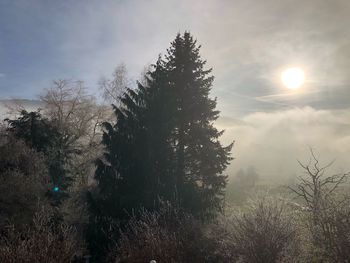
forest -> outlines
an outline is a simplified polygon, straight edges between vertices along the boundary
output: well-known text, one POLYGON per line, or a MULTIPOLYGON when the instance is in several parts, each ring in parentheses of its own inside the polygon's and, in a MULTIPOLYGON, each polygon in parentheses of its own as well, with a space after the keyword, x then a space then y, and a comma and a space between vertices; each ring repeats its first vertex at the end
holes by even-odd
POLYGON ((53 262, 161 262, 237 262, 245 263, 310 262, 350 262, 350 188, 347 180, 350 173, 332 173, 333 160, 325 161, 313 147, 309 146, 309 159, 294 162, 302 171, 292 180, 283 184, 267 185, 262 183, 254 166, 230 175, 226 167, 235 165, 235 156, 240 155, 235 150, 235 138, 228 144, 223 144, 221 138, 225 131, 217 128, 216 122, 220 117, 216 99, 211 93, 215 86, 211 67, 201 55, 201 46, 189 31, 177 34, 164 54, 155 59, 152 65, 146 67, 136 82, 128 80, 125 64, 118 66, 111 77, 101 79, 99 83, 101 96, 90 95, 83 81, 68 79, 55 80, 50 88, 40 93, 40 107, 35 110, 27 110, 19 104, 8 106, 8 117, 0 123, 0 262, 53 262))

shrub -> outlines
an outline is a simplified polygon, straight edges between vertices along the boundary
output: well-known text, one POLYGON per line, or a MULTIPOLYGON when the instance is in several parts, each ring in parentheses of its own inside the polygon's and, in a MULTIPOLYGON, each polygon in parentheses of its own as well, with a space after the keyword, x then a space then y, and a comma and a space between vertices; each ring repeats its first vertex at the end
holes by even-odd
POLYGON ((319 242, 315 244, 319 247, 318 248, 322 253, 323 257, 332 262, 350 262, 350 209, 348 199, 342 200, 345 202, 333 201, 330 199, 328 199, 326 204, 324 204, 324 209, 320 211, 317 225, 312 228, 314 231, 318 231, 319 242))
POLYGON ((131 219, 126 229, 121 230, 121 236, 114 251, 111 256, 115 262, 148 262, 153 259, 159 262, 211 262, 210 255, 211 251, 210 246, 214 243, 203 234, 203 224, 189 215, 181 213, 168 206, 157 213, 142 211, 139 217, 135 216, 131 219))
POLYGON ((17 263, 35 262, 40 263, 48 263, 71 262, 77 254, 81 251, 82 247, 73 228, 53 220, 54 217, 52 212, 49 212, 44 209, 34 215, 33 225, 24 230, 19 231, 13 226, 8 226, 0 238, 0 262, 17 263))
POLYGON ((297 250, 296 243, 297 232, 292 219, 289 215, 288 210, 285 204, 274 201, 270 201, 266 199, 262 199, 252 205, 242 214, 235 215, 231 223, 231 249, 233 250, 240 262, 258 263, 277 262, 285 261, 293 256, 297 250))
POLYGON ((49 186, 47 168, 42 157, 38 153, 26 146, 24 142, 6 134, 4 131, 0 131, 0 208, 1 212, 0 219, 0 227, 5 226, 9 221, 17 227, 30 223, 38 207, 38 203, 44 204, 47 198, 45 196, 49 186))

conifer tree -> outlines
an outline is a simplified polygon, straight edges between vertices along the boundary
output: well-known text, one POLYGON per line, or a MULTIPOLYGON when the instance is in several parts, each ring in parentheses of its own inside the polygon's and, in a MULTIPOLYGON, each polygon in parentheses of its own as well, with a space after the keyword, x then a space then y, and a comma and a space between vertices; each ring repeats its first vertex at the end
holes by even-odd
POLYGON ((27 145, 43 155, 44 156, 50 177, 49 180, 52 185, 48 191, 48 194, 53 202, 52 204, 56 206, 60 204, 62 199, 68 196, 66 191, 72 181, 72 179, 67 169, 66 163, 68 162, 69 156, 65 148, 64 137, 59 131, 54 122, 43 117, 39 111, 35 112, 28 112, 23 110, 19 118, 11 120, 10 119, 6 119, 9 125, 8 130, 10 132, 17 138, 22 139, 27 145))
POLYGON ((209 97, 214 77, 210 75, 212 69, 205 70, 204 68, 206 61, 202 60, 199 53, 200 47, 188 31, 182 35, 178 34, 168 50, 165 62, 165 67, 168 74, 170 86, 175 95, 176 107, 174 133, 174 146, 176 154, 176 190, 179 204, 187 210, 205 217, 210 216, 216 211, 221 209, 226 183, 226 177, 223 173, 228 164, 231 159, 230 153, 233 144, 223 147, 219 141, 219 137, 222 135, 223 131, 218 131, 214 125, 214 121, 219 117, 219 111, 216 110, 216 100, 209 97))
POLYGON ((172 120, 169 111, 169 91, 166 87, 166 75, 160 60, 159 60, 153 71, 147 75, 145 87, 139 82, 137 89, 126 89, 124 95, 120 97, 119 107, 113 106, 117 122, 113 125, 109 123, 104 123, 105 130, 102 141, 105 148, 104 157, 96 161, 97 167, 95 177, 98 186, 95 192, 90 192, 88 196, 90 212, 90 217, 87 235, 89 246, 94 253, 94 259, 99 261, 103 259, 112 239, 116 238, 117 231, 113 227, 117 221, 119 225, 127 222, 131 215, 139 209, 157 210, 162 199, 173 192, 167 178, 172 168, 172 146, 168 143, 172 120))
POLYGON ((210 76, 211 70, 204 70, 206 61, 201 60, 199 52, 200 48, 188 31, 182 35, 178 34, 168 50, 167 55, 164 59, 159 58, 153 70, 146 76, 147 84, 143 85, 139 83, 137 89, 126 89, 124 95, 120 97, 120 105, 114 108, 117 120, 115 124, 104 123, 105 130, 102 143, 105 147, 104 158, 97 160, 97 168, 95 176, 98 186, 95 202, 100 199, 100 208, 106 206, 106 213, 116 218, 122 218, 124 213, 139 208, 156 209, 160 200, 169 201, 183 210, 205 217, 210 216, 221 209, 226 181, 226 177, 223 173, 231 158, 230 153, 233 144, 223 147, 218 138, 224 133, 215 129, 214 122, 220 114, 216 109, 216 100, 209 97, 214 77, 210 76))

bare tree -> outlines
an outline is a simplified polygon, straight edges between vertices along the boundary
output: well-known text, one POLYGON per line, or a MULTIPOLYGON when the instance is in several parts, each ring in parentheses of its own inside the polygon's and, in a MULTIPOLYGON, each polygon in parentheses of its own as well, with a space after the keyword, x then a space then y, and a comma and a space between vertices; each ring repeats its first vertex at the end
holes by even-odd
POLYGON ((296 187, 289 187, 289 189, 304 200, 307 207, 309 209, 312 211, 317 221, 318 214, 324 205, 324 201, 331 197, 332 195, 339 186, 345 182, 349 174, 350 173, 327 175, 325 173, 329 167, 331 167, 334 162, 334 160, 323 166, 320 166, 318 158, 315 156, 314 151, 310 148, 311 157, 307 165, 299 161, 298 162, 305 172, 303 176, 298 177, 299 182, 296 187))
POLYGON ((154 70, 154 65, 150 64, 146 64, 141 72, 140 76, 139 83, 144 86, 147 86, 148 85, 147 81, 148 82, 147 78, 149 77, 149 73, 153 70, 154 70))
POLYGON ((81 177, 86 184, 86 182, 91 164, 99 153, 99 144, 102 134, 101 123, 106 120, 108 114, 106 108, 98 105, 95 98, 87 93, 83 81, 57 80, 50 89, 46 90, 44 94, 40 97, 44 104, 44 114, 50 119, 56 123, 60 131, 64 136, 64 141, 67 151, 77 155, 73 159, 74 163, 73 168, 81 177))
POLYGON ((109 79, 103 76, 99 82, 99 83, 102 95, 103 100, 109 104, 113 104, 118 105, 119 103, 119 96, 124 92, 130 81, 127 76, 127 72, 126 65, 123 63, 119 64, 113 72, 112 79, 109 79))
POLYGON ((322 254, 330 260, 336 262, 349 262, 350 254, 348 251, 350 251, 350 219, 349 221, 350 209, 349 202, 350 198, 346 195, 340 196, 341 188, 348 178, 349 173, 344 173, 327 175, 327 169, 331 167, 334 161, 330 162, 323 166, 320 165, 319 160, 315 155, 314 151, 310 148, 311 158, 307 164, 298 162, 305 172, 303 176, 299 176, 297 185, 294 187, 289 187, 294 194, 304 202, 305 207, 304 211, 309 212, 310 218, 308 228, 310 231, 313 245, 319 248, 322 254))
POLYGON ((44 103, 45 114, 51 119, 56 121, 59 128, 70 137, 66 139, 68 143, 73 143, 84 137, 92 137, 96 135, 97 127, 102 120, 103 110, 97 106, 96 100, 92 95, 88 95, 85 87, 83 81, 57 80, 52 87, 45 92, 40 98, 44 103))

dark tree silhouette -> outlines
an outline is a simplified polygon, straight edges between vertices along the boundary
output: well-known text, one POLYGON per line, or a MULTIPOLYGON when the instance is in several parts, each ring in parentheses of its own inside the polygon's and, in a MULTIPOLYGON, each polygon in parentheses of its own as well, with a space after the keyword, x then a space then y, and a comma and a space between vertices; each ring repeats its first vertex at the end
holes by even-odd
POLYGON ((169 135, 171 131, 171 116, 168 116, 170 105, 165 101, 169 101, 169 90, 166 84, 165 73, 159 60, 153 71, 147 75, 147 88, 139 84, 136 90, 128 89, 120 99, 120 107, 113 106, 117 121, 114 125, 110 123, 104 123, 105 130, 102 141, 106 150, 102 158, 97 160, 97 167, 95 177, 98 188, 88 194, 90 217, 87 234, 90 250, 94 253, 95 260, 100 261, 106 256, 106 252, 112 240, 116 238, 117 231, 115 222, 126 223, 132 214, 139 209, 156 210, 162 198, 168 200, 168 196, 172 194, 168 179, 172 176, 173 149, 169 141, 169 135))
POLYGON ((219 131, 214 127, 213 122, 219 117, 219 111, 216 110, 216 99, 209 98, 209 95, 214 77, 210 75, 212 69, 206 70, 204 68, 206 62, 201 59, 199 54, 200 48, 189 32, 186 32, 182 35, 178 34, 176 38, 172 43, 167 53, 165 64, 169 77, 170 87, 173 91, 175 95, 175 122, 173 139, 176 156, 176 196, 180 206, 193 213, 197 213, 205 217, 209 216, 214 212, 221 209, 226 183, 226 176, 222 174, 231 159, 230 153, 233 143, 223 148, 218 139, 223 133, 223 131, 219 131))
POLYGON ((35 112, 28 112, 23 110, 20 117, 12 120, 6 119, 8 123, 8 131, 13 134, 17 138, 22 139, 29 146, 38 152, 43 154, 47 165, 51 183, 52 183, 52 187, 48 192, 49 196, 52 197, 53 203, 55 205, 59 205, 62 199, 68 195, 66 191, 73 179, 70 177, 65 164, 68 162, 69 156, 65 148, 65 137, 59 131, 53 122, 43 117, 42 116, 39 111, 35 112))
POLYGON ((138 83, 136 90, 128 89, 120 98, 120 105, 114 108, 117 122, 113 125, 106 122, 102 143, 105 147, 104 157, 97 161, 97 168, 95 176, 97 187, 96 191, 89 194, 89 201, 91 213, 88 240, 96 255, 103 255, 113 235, 111 231, 112 222, 126 222, 134 212, 142 208, 152 211, 157 210, 163 202, 169 202, 176 207, 203 219, 211 218, 221 209, 226 183, 226 177, 223 172, 231 159, 230 152, 232 144, 224 148, 218 140, 223 131, 219 131, 212 125, 220 113, 215 109, 217 100, 209 98, 213 77, 209 75, 212 70, 204 70, 205 61, 201 60, 196 42, 186 31, 183 35, 178 34, 171 46, 165 59, 159 58, 152 71, 148 73, 144 84, 138 83))
POLYGON ((38 208, 38 204, 46 204, 47 199, 45 196, 48 185, 48 174, 44 160, 40 154, 33 149, 29 148, 22 140, 19 140, 5 131, 0 130, 0 229, 4 229, 6 225, 10 222, 20 228, 31 222, 33 216, 38 208))

